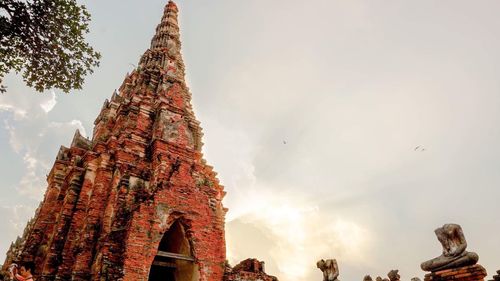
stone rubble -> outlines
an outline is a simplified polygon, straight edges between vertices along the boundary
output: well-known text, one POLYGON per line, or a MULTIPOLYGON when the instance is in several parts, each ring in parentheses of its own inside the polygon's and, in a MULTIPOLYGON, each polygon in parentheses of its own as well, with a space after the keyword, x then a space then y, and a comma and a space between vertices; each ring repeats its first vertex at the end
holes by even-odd
POLYGON ((491 280, 489 281, 500 281, 500 270, 497 270, 496 272, 497 274, 493 276, 491 280))
POLYGON ((264 262, 259 261, 256 259, 246 259, 235 266, 231 268, 229 265, 226 268, 226 273, 224 277, 224 281, 253 281, 251 280, 260 281, 278 281, 277 277, 267 275, 265 272, 264 262))

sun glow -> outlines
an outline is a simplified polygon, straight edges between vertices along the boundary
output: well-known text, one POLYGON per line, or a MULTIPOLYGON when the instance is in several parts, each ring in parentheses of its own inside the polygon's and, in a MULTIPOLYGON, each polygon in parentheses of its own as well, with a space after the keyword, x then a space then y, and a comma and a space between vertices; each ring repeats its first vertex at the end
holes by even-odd
MULTIPOLYGON (((298 196, 288 196, 284 198, 268 192, 253 194, 247 194, 246 203, 252 202, 253 207, 231 219, 242 221, 253 226, 270 237, 272 247, 261 249, 271 261, 265 261, 276 265, 278 272, 268 267, 269 274, 277 274, 281 280, 288 281, 305 281, 315 268, 316 260, 323 258, 336 258, 346 262, 350 261, 363 262, 367 245, 369 233, 356 222, 347 218, 341 218, 321 211, 319 207, 300 200, 298 196), (259 200, 252 200, 258 195, 259 200)), ((244 253, 238 253, 238 243, 252 243, 251 238, 244 241, 235 236, 228 241, 228 251, 230 259, 233 264, 239 261, 231 260, 237 257, 246 257, 244 253)), ((260 247, 257 242, 252 247, 260 247)))

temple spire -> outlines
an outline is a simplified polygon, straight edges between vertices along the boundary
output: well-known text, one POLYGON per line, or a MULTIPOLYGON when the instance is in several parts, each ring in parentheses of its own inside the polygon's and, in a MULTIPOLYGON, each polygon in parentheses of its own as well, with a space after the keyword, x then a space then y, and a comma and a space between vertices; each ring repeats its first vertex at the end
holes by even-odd
POLYGON ((178 45, 180 45, 178 18, 178 10, 177 6, 173 1, 169 1, 165 7, 163 16, 160 23, 156 29, 156 33, 152 40, 151 45, 151 49, 162 48, 167 48, 171 47, 170 44, 175 43, 178 45))
POLYGON ((156 32, 151 41, 150 49, 148 49, 140 59, 139 68, 140 70, 144 70, 149 72, 157 70, 163 75, 167 75, 170 80, 176 81, 184 83, 185 68, 181 53, 181 45, 178 21, 178 7, 173 1, 169 1, 165 7, 161 21, 156 28, 156 32))

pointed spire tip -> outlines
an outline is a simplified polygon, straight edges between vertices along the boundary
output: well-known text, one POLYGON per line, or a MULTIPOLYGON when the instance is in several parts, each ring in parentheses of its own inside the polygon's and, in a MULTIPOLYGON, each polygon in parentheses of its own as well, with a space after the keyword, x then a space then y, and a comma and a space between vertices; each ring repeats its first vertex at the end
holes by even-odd
POLYGON ((167 9, 172 9, 176 11, 178 11, 178 9, 177 5, 173 0, 169 0, 168 4, 167 5, 167 9))

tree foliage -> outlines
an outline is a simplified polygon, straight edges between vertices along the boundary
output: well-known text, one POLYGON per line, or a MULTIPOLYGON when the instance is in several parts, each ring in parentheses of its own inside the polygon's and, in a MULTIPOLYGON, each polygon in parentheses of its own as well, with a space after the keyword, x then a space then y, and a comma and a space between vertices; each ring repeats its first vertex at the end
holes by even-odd
POLYGON ((0 91, 4 92, 3 78, 9 71, 21 72, 24 80, 27 85, 41 92, 47 89, 57 88, 67 92, 72 89, 81 89, 86 75, 93 72, 93 68, 99 65, 100 54, 93 49, 85 40, 84 36, 89 30, 88 26, 91 16, 83 5, 78 5, 75 0, 0 0, 0 91))

